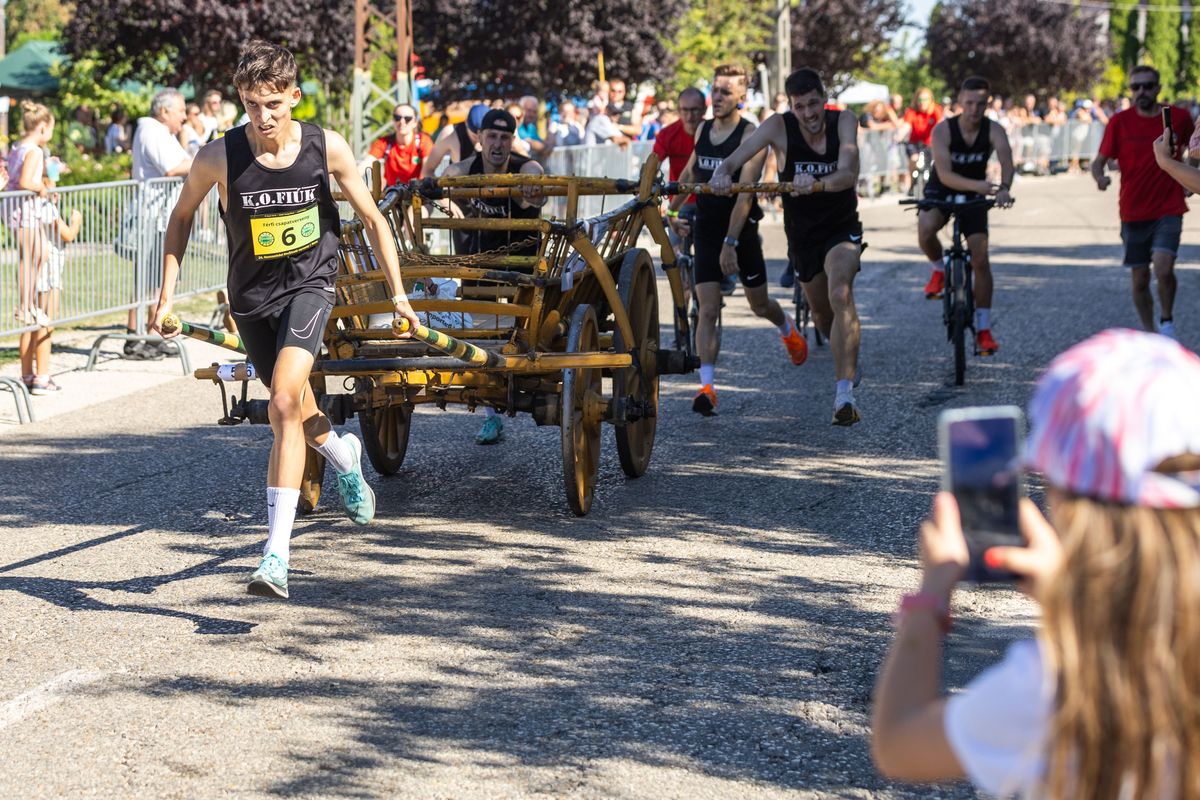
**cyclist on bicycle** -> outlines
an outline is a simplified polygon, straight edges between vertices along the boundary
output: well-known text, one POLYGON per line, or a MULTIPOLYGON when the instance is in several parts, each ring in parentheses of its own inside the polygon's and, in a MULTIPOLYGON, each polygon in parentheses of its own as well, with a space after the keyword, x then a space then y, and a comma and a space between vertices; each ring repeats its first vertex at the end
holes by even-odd
POLYGON ((852 391, 857 378, 860 326, 853 294, 853 279, 861 268, 862 228, 858 215, 856 189, 859 173, 856 118, 854 112, 826 109, 826 91, 817 71, 805 68, 792 73, 784 82, 790 111, 769 117, 716 171, 709 183, 716 192, 728 191, 735 171, 759 156, 770 146, 779 156, 781 182, 792 182, 792 192, 782 197, 789 258, 810 305, 815 326, 830 340, 835 366, 836 383, 833 425, 850 426, 861 420, 852 391))
MULTIPOLYGON (((694 228, 691 232, 695 250, 693 265, 699 311, 696 339, 700 365, 701 388, 693 400, 693 411, 706 416, 714 415, 717 401, 714 385, 716 353, 716 327, 721 305, 721 275, 739 274, 747 301, 756 315, 766 318, 777 327, 794 365, 802 364, 807 356, 807 344, 786 312, 767 294, 765 261, 757 225, 763 214, 753 194, 747 193, 734 198, 709 194, 698 194, 694 228)), ((739 65, 723 65, 716 67, 712 90, 713 120, 703 122, 697 129, 694 151, 680 178, 684 182, 705 182, 754 130, 754 125, 741 117, 739 106, 745 99, 748 81, 746 71, 739 65)), ((761 175, 765 154, 742 160, 740 176, 743 182, 756 183, 761 175)), ((671 210, 677 210, 686 199, 677 195, 671 202, 671 210)), ((677 217, 668 218, 677 225, 677 217)))
POLYGON ((908 158, 908 169, 905 180, 904 191, 908 192, 912 187, 912 178, 916 169, 919 155, 930 148, 932 130, 944 117, 944 109, 934 101, 932 91, 926 87, 919 87, 915 94, 912 105, 905 110, 902 121, 909 129, 908 138, 905 147, 908 158))
MULTIPOLYGON (((990 84, 984 77, 970 76, 963 83, 957 96, 963 112, 938 124, 932 132, 933 169, 925 194, 926 199, 945 200, 964 195, 969 199, 994 194, 999 208, 1012 205, 1010 190, 1014 169, 1011 147, 1001 124, 984 117, 990 98, 990 84), (994 151, 1001 165, 1001 184, 992 184, 986 178, 987 164, 994 151)), ((997 352, 998 346, 990 330, 990 313, 993 296, 993 283, 988 256, 988 220, 986 206, 974 206, 958 213, 961 232, 967 241, 974 278, 975 312, 975 347, 977 354, 988 356, 997 352)), ((918 214, 918 244, 931 263, 933 272, 924 290, 926 298, 940 298, 945 284, 943 248, 937 234, 948 222, 949 216, 940 209, 923 209, 918 214)))

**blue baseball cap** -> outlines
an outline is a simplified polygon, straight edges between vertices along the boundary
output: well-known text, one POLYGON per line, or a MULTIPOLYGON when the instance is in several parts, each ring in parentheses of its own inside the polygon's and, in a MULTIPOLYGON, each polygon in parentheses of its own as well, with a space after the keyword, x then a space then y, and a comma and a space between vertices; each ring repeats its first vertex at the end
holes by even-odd
POLYGON ((469 111, 466 120, 467 128, 472 132, 477 133, 481 130, 484 118, 491 109, 487 104, 475 104, 469 111))

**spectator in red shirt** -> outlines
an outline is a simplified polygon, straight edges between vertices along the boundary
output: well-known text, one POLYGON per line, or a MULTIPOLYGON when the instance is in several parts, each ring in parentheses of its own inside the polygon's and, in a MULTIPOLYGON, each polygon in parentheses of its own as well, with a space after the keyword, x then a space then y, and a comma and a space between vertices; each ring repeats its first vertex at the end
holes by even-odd
POLYGON ((394 134, 377 139, 359 164, 359 172, 366 171, 374 161, 382 161, 384 183, 388 186, 403 183, 420 176, 421 166, 428 157, 432 148, 432 140, 420 130, 418 116, 412 105, 400 104, 393 109, 394 134))
MULTIPOLYGON (((698 88, 690 87, 682 91, 678 99, 679 119, 661 129, 654 141, 653 151, 661 161, 667 162, 669 181, 677 181, 693 153, 696 132, 707 111, 707 100, 698 88)), ((678 227, 686 235, 690 233, 690 223, 695 211, 695 196, 691 195, 677 213, 680 223, 678 227)), ((669 226, 668 231, 678 251, 680 243, 674 227, 669 226)))
MULTIPOLYGON (((1152 264, 1157 285, 1160 308, 1158 332, 1174 338, 1173 310, 1176 288, 1174 265, 1180 242, 1183 215, 1188 210, 1183 189, 1157 162, 1153 142, 1162 135, 1161 107, 1157 100, 1160 85, 1158 72, 1150 66, 1138 66, 1130 73, 1131 107, 1114 115, 1106 126, 1098 154, 1090 168, 1099 190, 1105 191, 1112 181, 1105 173, 1107 162, 1117 160, 1120 172, 1119 209, 1125 266, 1130 267, 1133 302, 1144 328, 1155 332, 1154 302, 1150 287, 1150 268, 1152 264)), ((1189 113, 1181 108, 1170 106, 1173 157, 1178 160, 1195 127, 1189 113)))
MULTIPOLYGON (((944 110, 934 102, 932 92, 928 87, 920 87, 914 95, 913 103, 904 113, 902 121, 910 129, 906 149, 909 163, 903 191, 907 192, 911 185, 912 175, 917 166, 918 153, 930 147, 933 128, 944 118, 944 110)), ((927 158, 927 164, 932 162, 927 158)))

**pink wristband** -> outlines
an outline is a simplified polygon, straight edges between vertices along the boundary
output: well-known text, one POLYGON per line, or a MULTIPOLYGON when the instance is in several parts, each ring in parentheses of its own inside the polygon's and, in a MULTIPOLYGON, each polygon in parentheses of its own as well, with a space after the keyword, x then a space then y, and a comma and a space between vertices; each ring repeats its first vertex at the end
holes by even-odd
POLYGON ((952 626, 951 615, 945 601, 929 593, 921 592, 903 595, 897 614, 897 623, 912 610, 926 610, 932 612, 937 620, 943 633, 948 633, 952 626))

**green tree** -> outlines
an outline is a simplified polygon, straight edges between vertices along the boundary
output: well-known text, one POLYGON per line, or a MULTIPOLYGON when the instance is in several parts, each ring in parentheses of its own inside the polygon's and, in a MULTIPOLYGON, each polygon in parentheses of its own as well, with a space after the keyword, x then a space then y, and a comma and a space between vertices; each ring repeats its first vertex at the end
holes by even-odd
POLYGON ((939 98, 947 94, 947 88, 945 82, 935 75, 929 67, 930 55, 927 47, 922 47, 920 51, 913 53, 909 36, 905 32, 894 46, 889 47, 868 67, 855 75, 869 81, 886 85, 891 93, 900 93, 908 103, 919 87, 928 87, 939 98))
POLYGON ((1161 83, 1166 93, 1171 95, 1175 93, 1180 76, 1182 38, 1181 37, 1181 13, 1177 10, 1163 6, 1147 9, 1147 16, 1144 61, 1159 71, 1161 83))
POLYGON ((1184 58, 1181 73, 1181 86, 1183 94, 1196 95, 1200 86, 1200 9, 1194 9, 1188 27, 1188 41, 1184 53, 1184 58))
POLYGON ((6 23, 6 46, 9 52, 29 40, 57 39, 70 16, 70 8, 61 0, 8 0, 5 7, 6 23))
POLYGON ((668 45, 676 60, 676 67, 671 88, 672 94, 711 78, 714 66, 721 63, 739 63, 751 72, 755 64, 764 61, 773 46, 774 23, 771 15, 775 6, 774 0, 693 0, 681 21, 678 33, 668 45))

